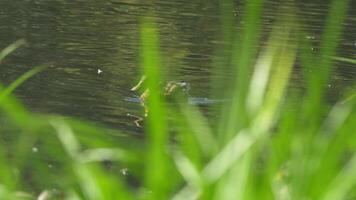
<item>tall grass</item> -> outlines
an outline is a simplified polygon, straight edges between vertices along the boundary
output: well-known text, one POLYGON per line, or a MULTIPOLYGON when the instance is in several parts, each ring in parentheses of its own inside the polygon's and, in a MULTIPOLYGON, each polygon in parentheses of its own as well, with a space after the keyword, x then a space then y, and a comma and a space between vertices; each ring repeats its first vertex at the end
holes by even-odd
MULTIPOLYGON (((221 66, 216 62, 214 72, 220 73, 222 68, 237 74, 234 79, 219 84, 230 88, 226 94, 231 100, 219 108, 218 117, 212 121, 205 118, 198 108, 183 102, 168 107, 159 91, 159 82, 164 78, 160 73, 159 31, 153 18, 145 18, 141 25, 141 62, 150 94, 148 101, 149 113, 145 125, 146 140, 137 140, 116 130, 111 130, 73 119, 32 113, 13 97, 12 92, 30 77, 41 71, 44 67, 36 67, 6 87, 1 86, 0 103, 4 119, 8 121, 6 131, 1 130, 1 138, 11 138, 0 142, 0 199, 7 199, 178 199, 322 199, 327 200, 356 198, 356 140, 354 136, 356 120, 354 93, 348 94, 332 106, 325 99, 326 84, 331 73, 346 11, 348 0, 333 0, 325 26, 319 53, 311 55, 308 42, 298 29, 299 20, 295 17, 293 8, 283 8, 280 12, 289 12, 289 17, 277 20, 265 46, 258 53, 254 48, 259 40, 261 15, 263 6, 263 1, 246 1, 244 21, 246 22, 242 32, 236 32, 229 28, 233 23, 228 15, 223 15, 223 40, 234 44, 225 46, 233 51, 217 51, 231 61, 229 66, 221 66), (297 59, 301 60, 307 82, 306 92, 301 94, 289 91, 290 77, 297 59)), ((20 46, 22 42, 17 42, 0 53, 0 60, 20 46)), ((232 9, 233 1, 223 1, 222 8, 232 9)))

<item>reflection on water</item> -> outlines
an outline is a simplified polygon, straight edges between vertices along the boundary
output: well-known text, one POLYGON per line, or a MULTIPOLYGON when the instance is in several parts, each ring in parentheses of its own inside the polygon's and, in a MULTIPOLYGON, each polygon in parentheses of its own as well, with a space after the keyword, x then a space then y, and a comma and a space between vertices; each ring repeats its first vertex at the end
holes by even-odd
MULTIPOLYGON (((16 94, 34 111, 71 115, 100 122, 112 126, 129 130, 134 129, 131 119, 127 119, 126 113, 137 113, 142 111, 139 105, 124 101, 125 97, 133 96, 129 89, 137 79, 140 72, 139 63, 139 37, 138 30, 141 17, 147 14, 149 9, 154 12, 159 25, 164 67, 164 71, 168 76, 189 81, 192 86, 192 96, 201 98, 208 97, 211 64, 214 58, 214 49, 219 42, 220 35, 219 10, 217 1, 190 1, 186 0, 170 1, 120 1, 116 0, 108 1, 49 1, 39 0, 17 1, 3 0, 0 4, 1 8, 0 15, 1 24, 0 41, 0 49, 18 39, 25 38, 28 42, 27 46, 15 52, 2 63, 1 82, 9 83, 25 71, 38 64, 50 64, 50 68, 30 80, 24 85, 19 88, 16 94)), ((305 3, 298 1, 298 16, 306 22, 303 27, 308 33, 308 39, 317 47, 328 7, 328 3, 322 3, 318 1, 305 3)), ((349 58, 355 58, 356 42, 356 3, 350 6, 348 18, 344 25, 346 30, 343 36, 339 56, 349 58)), ((330 85, 333 94, 338 95, 341 88, 345 88, 355 83, 356 71, 355 65, 339 62, 330 85)), ((267 1, 263 17, 263 32, 267 32, 275 19, 275 11, 278 4, 274 1, 267 1)), ((242 13, 242 3, 238 3, 233 14, 236 19, 236 29, 240 29, 244 22, 239 20, 242 13)), ((299 88, 304 84, 297 66, 293 75, 294 83, 292 87, 299 88)))

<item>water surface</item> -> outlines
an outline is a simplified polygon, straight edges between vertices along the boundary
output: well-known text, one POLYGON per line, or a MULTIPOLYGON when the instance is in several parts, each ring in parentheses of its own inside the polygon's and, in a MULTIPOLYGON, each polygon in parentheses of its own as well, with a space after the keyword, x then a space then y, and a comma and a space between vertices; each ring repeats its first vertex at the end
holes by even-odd
MULTIPOLYGON (((177 0, 173 1, 68 1, 60 0, 54 1, 38 0, 16 1, 3 0, 0 4, 1 9, 0 14, 0 49, 23 37, 27 41, 27 45, 16 51, 2 63, 0 81, 7 84, 23 73, 36 65, 49 64, 49 68, 29 80, 16 91, 16 95, 33 111, 45 113, 55 113, 73 116, 102 123, 108 126, 134 132, 138 131, 126 113, 140 113, 142 109, 135 103, 124 101, 125 97, 133 96, 129 89, 137 80, 140 73, 139 30, 140 19, 150 13, 154 13, 159 26, 164 69, 163 72, 174 79, 181 79, 190 82, 192 87, 191 95, 200 98, 209 97, 212 64, 216 56, 216 47, 221 41, 221 28, 218 1, 177 0)), ((302 28, 308 33, 307 38, 312 40, 316 51, 329 5, 328 1, 297 1, 298 17, 306 21, 302 28)), ((338 54, 338 56, 356 59, 356 5, 353 1, 349 8, 347 19, 343 25, 345 29, 338 54)), ((332 96, 341 96, 340 92, 354 84, 356 79, 356 66, 343 62, 336 62, 337 68, 333 75, 330 84, 332 96)), ((279 4, 275 1, 266 1, 262 22, 262 32, 268 32, 276 18, 276 10, 279 4)), ((235 29, 240 30, 244 22, 239 19, 243 14, 242 2, 238 1, 232 15, 236 18, 235 29)), ((293 73, 292 88, 302 88, 305 83, 297 66, 293 73)), ((263 36, 259 45, 264 45, 263 36)), ((230 74, 222 74, 218 79, 230 74)))

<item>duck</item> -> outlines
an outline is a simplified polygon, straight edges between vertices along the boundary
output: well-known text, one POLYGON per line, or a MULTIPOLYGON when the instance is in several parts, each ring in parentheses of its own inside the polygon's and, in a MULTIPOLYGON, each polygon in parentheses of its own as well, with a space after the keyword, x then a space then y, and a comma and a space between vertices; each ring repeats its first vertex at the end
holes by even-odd
MULTIPOLYGON (((181 80, 171 80, 173 81, 169 81, 165 84, 163 88, 160 92, 165 98, 167 102, 174 102, 177 97, 178 97, 184 100, 188 101, 188 96, 190 89, 190 85, 187 81, 181 80)), ((147 117, 149 113, 149 109, 147 103, 146 103, 148 98, 150 94, 150 92, 148 88, 144 88, 142 93, 141 93, 139 97, 141 106, 144 108, 144 117, 147 117)), ((134 91, 138 91, 143 87, 146 80, 146 76, 144 74, 140 79, 138 83, 129 90, 134 91)), ((139 120, 135 120, 136 127, 137 126, 141 127, 140 126, 139 122, 143 121, 143 118, 127 114, 130 116, 137 118, 139 120)))

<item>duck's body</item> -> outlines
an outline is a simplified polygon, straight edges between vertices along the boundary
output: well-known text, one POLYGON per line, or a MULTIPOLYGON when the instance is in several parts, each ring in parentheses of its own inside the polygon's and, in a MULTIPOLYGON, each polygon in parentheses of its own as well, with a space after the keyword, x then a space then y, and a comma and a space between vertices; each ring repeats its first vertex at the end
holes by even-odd
MULTIPOLYGON (((166 84, 165 84, 164 88, 161 92, 163 96, 164 96, 169 100, 173 98, 178 95, 187 97, 188 96, 188 92, 190 89, 190 84, 185 81, 170 81, 166 84)), ((145 115, 146 117, 148 113, 148 109, 145 103, 149 96, 150 92, 148 88, 143 91, 143 93, 139 96, 141 104, 145 107, 145 115)), ((141 88, 145 81, 146 77, 144 76, 142 76, 139 82, 135 86, 131 88, 131 91, 136 91, 141 88)))
MULTIPOLYGON (((190 84, 185 81, 169 81, 164 87, 162 91, 161 92, 164 97, 166 97, 167 100, 171 100, 178 96, 188 97, 188 92, 190 89, 190 84)), ((146 103, 147 100, 149 96, 150 92, 148 88, 144 89, 142 94, 139 97, 141 105, 144 107, 145 114, 145 117, 147 117, 149 112, 149 109, 146 103)), ((142 76, 139 82, 135 86, 131 88, 131 91, 136 91, 140 89, 144 83, 146 78, 145 76, 142 76)), ((136 120, 135 122, 136 126, 138 123, 136 120)))

